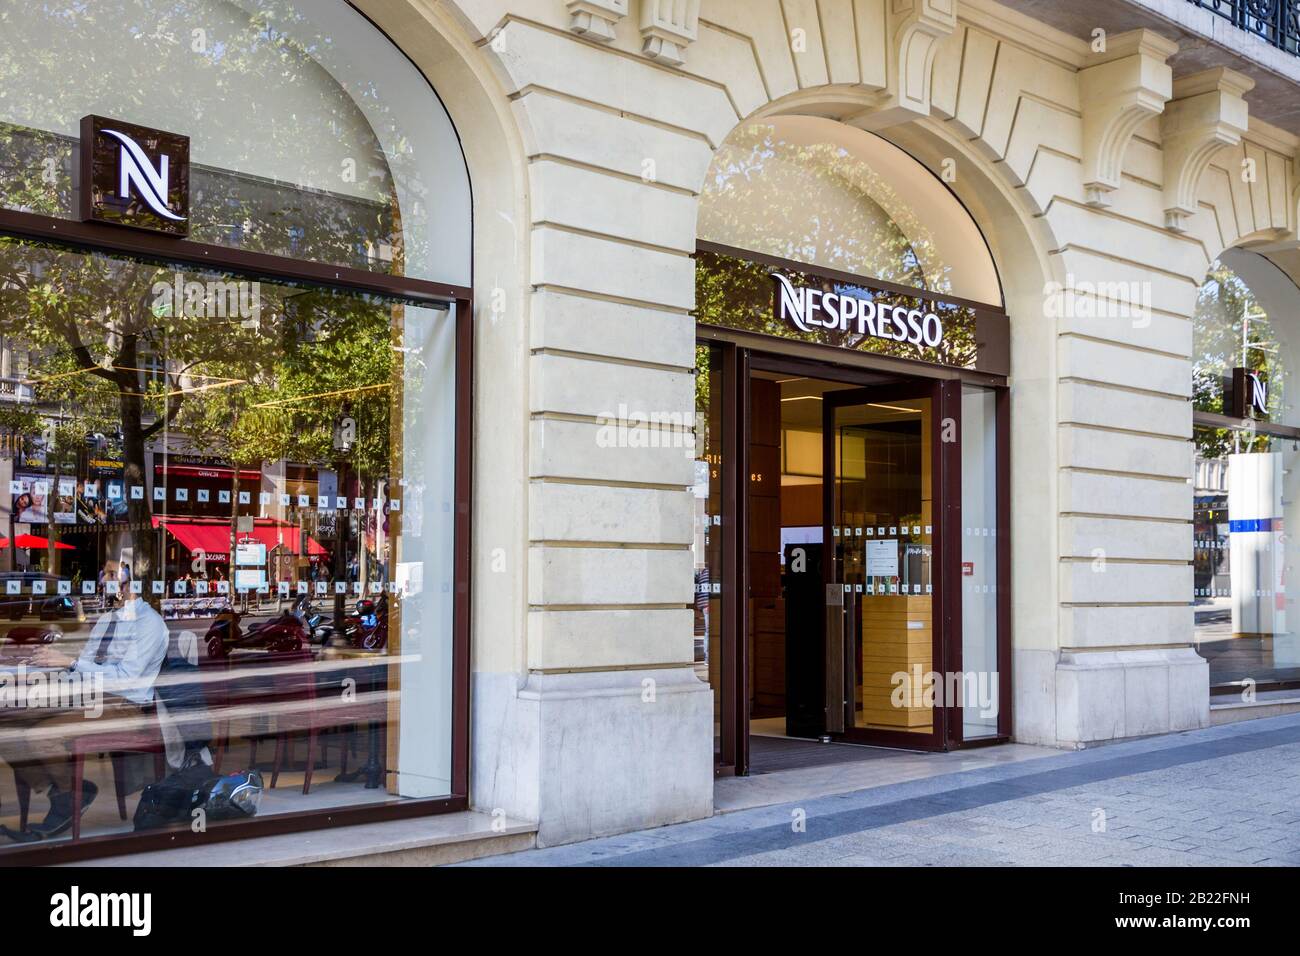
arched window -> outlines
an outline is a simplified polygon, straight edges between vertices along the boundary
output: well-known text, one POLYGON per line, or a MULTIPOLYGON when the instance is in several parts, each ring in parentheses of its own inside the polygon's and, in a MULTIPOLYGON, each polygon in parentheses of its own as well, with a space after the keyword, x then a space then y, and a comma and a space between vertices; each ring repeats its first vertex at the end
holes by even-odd
POLYGON ((1300 519, 1295 503, 1300 462, 1300 423, 1289 400, 1289 371, 1296 364, 1295 283, 1282 266, 1257 253, 1233 249, 1213 264, 1199 292, 1193 326, 1194 480, 1194 616, 1198 651, 1209 661, 1211 693, 1221 700, 1300 681, 1300 650, 1288 588, 1287 566, 1297 550, 1287 533, 1300 519))
POLYGON ((975 222, 942 182, 908 155, 879 136, 823 118, 792 116, 745 124, 734 131, 716 153, 701 194, 698 235, 704 241, 998 307, 1003 303, 993 259, 975 222))
POLYGON ((75 218, 73 156, 82 116, 97 114, 191 138, 193 217, 188 236, 196 241, 468 286, 470 202, 467 169, 447 113, 417 69, 348 4, 288 2, 284 0, 100 0, 93 3, 49 3, 36 10, 25 0, 0 0, 0 196, 0 206, 75 218))
POLYGON ((266 0, 108 0, 0 3, 0 486, 10 489, 0 508, 0 659, 101 684, 113 736, 65 705, 0 723, 3 807, 23 807, 21 824, 0 839, 76 851, 81 840, 173 826, 184 839, 194 820, 169 803, 178 790, 203 793, 206 828, 311 826, 315 809, 353 820, 384 804, 408 813, 450 808, 466 790, 466 569, 470 203, 467 169, 447 113, 420 72, 350 5, 266 0), (132 753, 142 758, 149 787, 120 814, 107 794, 124 783, 132 753), (36 753, 26 744, 32 726, 55 728, 55 748, 36 753), (74 800, 73 779, 89 784, 74 800))

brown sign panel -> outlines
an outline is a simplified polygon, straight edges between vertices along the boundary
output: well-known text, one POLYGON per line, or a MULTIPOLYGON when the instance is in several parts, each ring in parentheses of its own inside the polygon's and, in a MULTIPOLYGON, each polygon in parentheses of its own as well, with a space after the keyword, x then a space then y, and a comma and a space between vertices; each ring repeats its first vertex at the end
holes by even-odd
POLYGON ((1242 367, 1235 367, 1232 371, 1229 389, 1225 397, 1225 414, 1236 418, 1264 420, 1268 420, 1268 382, 1263 373, 1242 367))
POLYGON ((189 233, 189 183, 190 145, 188 137, 96 115, 88 115, 82 119, 79 169, 80 215, 83 220, 102 222, 182 237, 189 233))
POLYGON ((753 253, 730 253, 702 247, 696 253, 696 318, 701 323, 798 341, 1005 376, 1009 374, 1009 318, 1000 310, 922 290, 891 286, 868 279, 780 261, 753 253))

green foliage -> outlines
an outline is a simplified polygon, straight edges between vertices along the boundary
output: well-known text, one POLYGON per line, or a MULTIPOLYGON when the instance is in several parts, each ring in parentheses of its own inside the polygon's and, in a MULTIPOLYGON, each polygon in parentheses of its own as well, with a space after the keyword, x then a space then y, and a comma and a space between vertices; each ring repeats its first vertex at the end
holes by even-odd
POLYGON ((825 142, 799 143, 781 137, 772 125, 754 122, 735 131, 715 156, 701 206, 700 236, 740 248, 935 292, 947 291, 949 267, 939 259, 931 230, 910 211, 909 204, 865 160, 837 144, 825 142))
MULTIPOLYGON (((54 444, 61 466, 75 465, 75 453, 92 433, 120 437, 127 480, 143 481, 147 445, 152 442, 173 452, 206 454, 257 467, 265 460, 287 459, 332 469, 345 464, 365 482, 389 473, 392 387, 398 366, 390 327, 397 307, 383 299, 318 289, 265 284, 242 289, 223 275, 191 272, 180 274, 149 263, 71 251, 43 244, 0 238, 0 331, 16 353, 31 356, 27 373, 37 404, 8 408, 0 426, 34 437, 54 422, 54 444), (345 416, 356 422, 356 437, 345 452, 335 447, 334 430, 345 416), (254 304, 251 316, 235 306, 254 304), (178 280, 186 294, 175 296, 178 280)), ((132 523, 145 523, 151 514, 151 503, 132 501, 132 523)), ((149 566, 141 557, 138 572, 149 566)))

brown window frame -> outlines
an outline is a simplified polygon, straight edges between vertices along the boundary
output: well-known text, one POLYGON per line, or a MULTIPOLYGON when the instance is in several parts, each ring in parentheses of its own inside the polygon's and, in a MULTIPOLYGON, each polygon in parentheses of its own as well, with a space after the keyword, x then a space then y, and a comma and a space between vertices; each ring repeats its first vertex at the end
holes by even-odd
POLYGON ((0 867, 54 864, 106 856, 142 852, 462 811, 469 809, 469 686, 470 680, 473 385, 473 294, 469 287, 398 276, 162 236, 101 223, 81 222, 0 208, 0 237, 50 243, 90 253, 115 254, 224 271, 253 278, 290 281, 349 291, 393 296, 413 302, 448 305, 455 308, 456 376, 454 409, 455 487, 452 676, 452 794, 442 797, 306 811, 214 824, 203 834, 185 828, 142 834, 118 834, 0 849, 0 867))

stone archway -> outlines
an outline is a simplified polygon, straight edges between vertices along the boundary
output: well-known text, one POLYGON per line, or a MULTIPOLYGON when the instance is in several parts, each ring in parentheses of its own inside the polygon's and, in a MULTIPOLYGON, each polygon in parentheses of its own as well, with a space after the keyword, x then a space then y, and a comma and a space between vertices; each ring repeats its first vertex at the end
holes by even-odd
MULTIPOLYGON (((1016 602, 1012 621, 1014 670, 1024 676, 1025 694, 1041 696, 1043 684, 1053 682, 1058 653, 1056 623, 1051 612, 1058 584, 1054 572, 1058 545, 1053 528, 1044 529, 1036 516, 1056 512, 1056 416, 1055 323, 1044 311, 1049 288, 1065 281, 1059 259, 1051 254, 1058 246, 1049 222, 1026 204, 1026 196, 1005 178, 1005 164, 991 163, 985 143, 963 139, 939 121, 919 117, 893 125, 881 124, 871 107, 874 97, 830 87, 806 89, 764 106, 737 124, 737 128, 775 116, 810 116, 854 123, 897 145, 944 183, 966 207, 993 253, 1012 330, 1012 453, 1012 499, 1023 504, 1011 517, 1014 550, 1012 595, 1034 595, 1037 600, 1016 602)), ((1056 742, 1053 714, 1032 700, 1014 709, 1016 738, 1056 742)))

